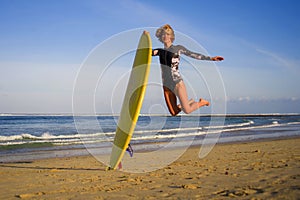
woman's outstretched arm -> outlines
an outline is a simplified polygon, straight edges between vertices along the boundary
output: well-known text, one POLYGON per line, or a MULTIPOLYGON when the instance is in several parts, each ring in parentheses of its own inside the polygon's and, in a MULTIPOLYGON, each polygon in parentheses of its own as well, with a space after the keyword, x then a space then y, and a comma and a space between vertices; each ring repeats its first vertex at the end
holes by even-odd
POLYGON ((180 53, 183 53, 185 55, 195 59, 202 60, 218 61, 220 61, 224 60, 224 58, 220 56, 218 56, 212 57, 208 56, 198 53, 193 52, 189 50, 182 46, 180 46, 180 53))

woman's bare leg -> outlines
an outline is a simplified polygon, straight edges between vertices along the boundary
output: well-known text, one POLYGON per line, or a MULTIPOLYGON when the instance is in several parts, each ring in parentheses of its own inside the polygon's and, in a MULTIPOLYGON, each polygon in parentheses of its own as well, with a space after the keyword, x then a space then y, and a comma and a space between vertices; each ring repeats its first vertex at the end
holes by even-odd
POLYGON ((199 102, 195 102, 189 103, 187 94, 185 85, 183 81, 180 81, 180 82, 176 84, 175 91, 180 101, 182 108, 183 111, 187 114, 188 114, 194 111, 203 106, 209 106, 209 102, 203 99, 200 99, 199 102))
POLYGON ((167 105, 169 111, 172 116, 176 116, 180 111, 181 113, 181 109, 177 104, 177 98, 175 94, 168 88, 164 86, 163 86, 165 101, 167 105))
MULTIPOLYGON (((164 90, 164 95, 167 106, 169 111, 172 116, 176 116, 177 114, 181 112, 182 108, 181 104, 178 104, 177 106, 177 98, 176 96, 171 90, 164 86, 163 88, 164 90)), ((190 99, 189 102, 189 104, 191 104, 195 102, 193 99, 190 99)))
MULTIPOLYGON (((195 102, 194 99, 191 98, 189 101, 189 104, 191 104, 195 102)), ((176 105, 178 106, 178 108, 182 109, 182 108, 181 104, 176 105)))

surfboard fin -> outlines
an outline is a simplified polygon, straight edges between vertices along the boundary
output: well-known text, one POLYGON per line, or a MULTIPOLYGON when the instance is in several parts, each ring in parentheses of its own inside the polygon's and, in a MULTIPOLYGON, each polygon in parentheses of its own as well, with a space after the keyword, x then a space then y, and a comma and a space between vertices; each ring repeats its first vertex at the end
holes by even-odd
POLYGON ((128 144, 128 146, 126 150, 129 154, 131 158, 132 156, 133 158, 133 150, 130 144, 128 144))
POLYGON ((121 161, 118 165, 118 170, 121 170, 122 168, 122 163, 121 161))
MULTIPOLYGON (((122 163, 121 161, 118 165, 117 169, 120 170, 122 170, 123 166, 122 168, 122 163)), ((108 168, 107 166, 105 171, 116 170, 113 168, 108 166, 108 168)))

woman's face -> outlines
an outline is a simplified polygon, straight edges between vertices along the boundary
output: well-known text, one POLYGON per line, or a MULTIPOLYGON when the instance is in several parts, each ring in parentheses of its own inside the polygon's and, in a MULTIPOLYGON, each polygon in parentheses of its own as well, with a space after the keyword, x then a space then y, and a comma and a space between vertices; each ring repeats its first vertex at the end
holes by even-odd
POLYGON ((172 43, 171 36, 171 34, 165 31, 164 32, 162 35, 162 39, 163 43, 172 43))

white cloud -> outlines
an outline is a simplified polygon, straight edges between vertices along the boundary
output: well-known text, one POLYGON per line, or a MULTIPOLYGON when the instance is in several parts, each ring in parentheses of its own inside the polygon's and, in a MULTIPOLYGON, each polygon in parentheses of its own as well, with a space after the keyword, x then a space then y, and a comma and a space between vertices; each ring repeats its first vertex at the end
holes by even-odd
POLYGON ((264 50, 257 48, 256 51, 265 55, 269 56, 271 58, 281 66, 293 71, 295 70, 299 70, 300 62, 295 60, 284 58, 281 56, 273 52, 264 50))

